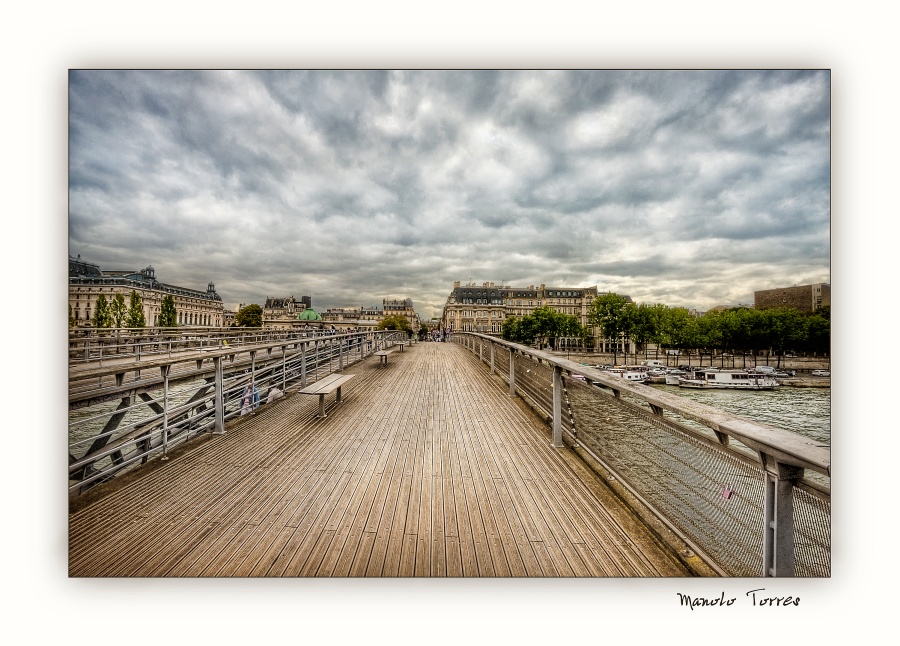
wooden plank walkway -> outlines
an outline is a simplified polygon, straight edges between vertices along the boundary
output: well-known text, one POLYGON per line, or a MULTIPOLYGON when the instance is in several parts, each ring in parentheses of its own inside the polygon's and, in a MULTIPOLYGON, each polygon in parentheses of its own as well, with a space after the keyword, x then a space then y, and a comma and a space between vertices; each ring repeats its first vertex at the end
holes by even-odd
POLYGON ((69 575, 75 577, 667 577, 691 575, 567 449, 552 449, 548 428, 461 347, 447 343, 422 343, 397 356, 391 370, 380 369, 374 356, 344 371, 355 375, 338 406, 330 405, 327 419, 317 419, 318 402, 293 393, 228 426, 226 435, 214 436, 117 485, 69 515, 69 575))

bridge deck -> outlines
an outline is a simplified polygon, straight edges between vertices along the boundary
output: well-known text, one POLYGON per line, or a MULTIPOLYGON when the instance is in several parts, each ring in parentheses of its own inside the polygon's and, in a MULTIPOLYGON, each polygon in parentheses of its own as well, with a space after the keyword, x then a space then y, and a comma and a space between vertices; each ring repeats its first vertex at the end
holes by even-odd
POLYGON ((122 482, 69 514, 69 573, 76 577, 376 576, 531 577, 611 576, 618 577, 686 576, 690 575, 569 451, 551 448, 547 427, 484 370, 472 369, 477 360, 455 344, 424 342, 399 355, 390 370, 379 369, 374 357, 345 370, 358 376, 346 386, 342 404, 322 421, 313 398, 290 395, 230 424, 225 435, 213 436, 122 482))

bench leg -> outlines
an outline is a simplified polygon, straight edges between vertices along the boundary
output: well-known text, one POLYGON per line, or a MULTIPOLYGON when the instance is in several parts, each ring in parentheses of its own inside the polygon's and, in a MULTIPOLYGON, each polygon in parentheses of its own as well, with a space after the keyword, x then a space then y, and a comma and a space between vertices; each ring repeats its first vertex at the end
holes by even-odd
POLYGON ((338 387, 336 391, 336 403, 340 403, 341 401, 341 387, 338 387))
POLYGON ((319 394, 319 418, 326 418, 325 411, 325 394, 319 394))

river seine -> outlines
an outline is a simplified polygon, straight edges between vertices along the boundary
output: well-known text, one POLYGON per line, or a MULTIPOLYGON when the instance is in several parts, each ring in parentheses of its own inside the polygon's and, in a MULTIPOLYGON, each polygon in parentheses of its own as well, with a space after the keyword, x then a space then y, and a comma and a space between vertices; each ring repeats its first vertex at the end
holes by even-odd
POLYGON ((771 391, 687 389, 669 385, 658 384, 653 387, 712 406, 733 414, 803 435, 827 446, 831 445, 831 388, 802 388, 783 386, 771 391))

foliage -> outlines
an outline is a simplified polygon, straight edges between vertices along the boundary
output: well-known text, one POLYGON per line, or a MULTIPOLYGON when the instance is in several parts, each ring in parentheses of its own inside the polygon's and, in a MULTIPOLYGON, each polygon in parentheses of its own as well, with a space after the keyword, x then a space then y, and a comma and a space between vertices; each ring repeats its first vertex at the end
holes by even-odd
POLYGON ((110 304, 110 313, 112 318, 113 326, 116 328, 121 328, 127 312, 127 308, 125 304, 124 295, 120 293, 117 293, 110 304))
MULTIPOLYGON (((830 350, 830 306, 825 306, 810 315, 791 308, 759 310, 743 307, 711 311, 699 317, 693 315, 685 308, 631 303, 623 297, 610 293, 596 297, 588 310, 588 321, 605 339, 625 342, 632 340, 639 345, 653 343, 664 348, 709 353, 716 351, 756 355, 772 352, 780 357, 789 352, 828 354, 830 350)), ((561 336, 576 336, 587 333, 579 324, 577 317, 566 317, 547 307, 535 308, 532 314, 521 318, 508 317, 502 327, 503 339, 530 345, 537 339, 551 339, 561 336)))
MULTIPOLYGON (((788 352, 798 351, 826 354, 830 351, 830 321, 818 313, 806 314, 791 308, 760 310, 743 307, 708 312, 700 317, 693 316, 684 308, 663 308, 658 313, 659 321, 656 333, 648 335, 649 339, 666 348, 704 352, 718 351, 723 352, 759 354, 772 352, 780 356, 788 352)), ((632 324, 630 332, 635 340, 639 340, 640 328, 632 324)))
POLYGON ((112 326, 113 320, 109 303, 104 295, 100 294, 96 302, 93 321, 93 326, 97 328, 107 328, 112 326))
POLYGON ((235 316, 235 325, 242 327, 262 327, 262 308, 256 304, 250 304, 240 309, 235 316))
POLYGON ((143 309, 142 297, 133 289, 130 295, 130 305, 125 320, 125 326, 128 328, 141 328, 145 327, 145 317, 143 309))
POLYGON ((177 327, 177 314, 174 297, 170 294, 162 298, 159 320, 159 327, 177 327))
POLYGON ((804 340, 799 345, 798 349, 802 351, 825 354, 830 352, 830 327, 829 312, 827 316, 819 316, 815 314, 809 317, 806 322, 806 332, 804 340))
POLYGON ((383 330, 401 330, 411 332, 411 330, 408 319, 406 317, 398 315, 391 315, 383 318, 379 323, 376 329, 383 330))
POLYGON ((509 317, 505 320, 502 326, 502 335, 504 339, 518 343, 530 345, 537 339, 546 340, 552 347, 557 337, 579 337, 584 338, 585 332, 576 316, 563 314, 545 306, 535 308, 532 313, 521 318, 509 317))
MULTIPOLYGON (((627 338, 627 334, 630 330, 630 314, 627 310, 628 301, 620 295, 609 293, 596 297, 588 309, 588 320, 595 328, 600 330, 603 337, 610 340, 617 341, 623 338, 627 338)), ((617 345, 614 344, 614 361, 616 361, 617 351, 617 345)))

